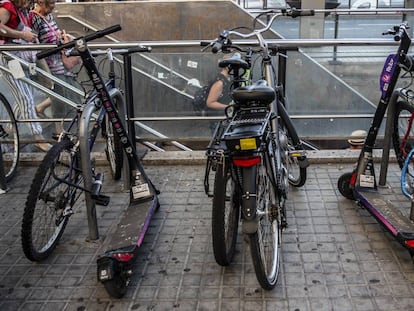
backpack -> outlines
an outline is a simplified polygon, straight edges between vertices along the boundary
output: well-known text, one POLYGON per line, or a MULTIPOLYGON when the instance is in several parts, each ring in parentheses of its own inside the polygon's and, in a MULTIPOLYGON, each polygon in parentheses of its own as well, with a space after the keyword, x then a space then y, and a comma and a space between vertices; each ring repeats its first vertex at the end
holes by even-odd
POLYGON ((197 90, 194 95, 194 99, 192 100, 192 104, 194 111, 198 114, 196 115, 205 116, 207 113, 207 106, 206 101, 207 99, 212 85, 215 81, 214 82, 204 86, 197 90))

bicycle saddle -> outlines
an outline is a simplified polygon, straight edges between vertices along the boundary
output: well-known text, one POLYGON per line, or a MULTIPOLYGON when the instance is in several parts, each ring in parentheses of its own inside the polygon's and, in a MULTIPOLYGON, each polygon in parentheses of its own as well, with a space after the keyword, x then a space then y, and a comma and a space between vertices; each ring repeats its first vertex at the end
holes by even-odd
POLYGON ((234 53, 230 58, 224 59, 219 62, 219 67, 222 68, 229 66, 234 67, 242 68, 243 69, 247 69, 249 68, 249 64, 244 60, 241 58, 241 54, 239 53, 234 53))
POLYGON ((265 80, 258 80, 251 85, 239 87, 232 91, 232 97, 235 103, 242 106, 262 106, 270 104, 275 98, 275 93, 274 89, 268 86, 265 80))

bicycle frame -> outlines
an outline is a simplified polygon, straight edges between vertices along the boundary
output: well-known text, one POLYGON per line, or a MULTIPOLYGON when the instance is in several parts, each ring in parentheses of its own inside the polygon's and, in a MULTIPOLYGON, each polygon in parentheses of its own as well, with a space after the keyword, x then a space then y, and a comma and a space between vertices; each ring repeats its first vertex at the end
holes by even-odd
MULTIPOLYGON (((86 45, 88 41, 104 36, 122 29, 118 24, 108 28, 74 40, 52 49, 38 53, 39 59, 58 52, 64 49, 74 48, 83 61, 83 65, 93 85, 99 103, 97 107, 92 97, 84 108, 81 116, 79 130, 79 144, 83 177, 86 190, 85 195, 90 234, 91 240, 98 237, 94 204, 87 204, 94 199, 95 191, 99 194, 103 176, 96 173, 95 180, 98 186, 94 187, 91 174, 92 168, 90 158, 90 152, 103 118, 107 115, 115 132, 119 139, 128 160, 129 175, 126 181, 130 189, 130 199, 129 206, 123 214, 118 227, 121 232, 116 231, 107 242, 108 250, 97 259, 98 271, 98 280, 102 282, 110 295, 119 298, 125 294, 131 272, 132 261, 136 258, 135 253, 142 242, 150 221, 155 211, 159 206, 157 191, 146 174, 136 152, 134 136, 130 137, 125 126, 122 121, 123 114, 118 112, 113 100, 115 98, 123 104, 123 97, 118 89, 111 84, 114 80, 110 78, 108 85, 104 80, 98 69, 93 56, 86 45), (88 131, 89 122, 93 112, 102 107, 91 134, 88 131)), ((125 56, 137 52, 146 52, 151 49, 140 46, 126 50, 125 56)), ((131 68, 124 68, 130 75, 131 68)))
POLYGON ((139 202, 153 197, 154 190, 150 184, 143 186, 147 177, 140 162, 136 153, 135 146, 127 133, 126 128, 123 124, 115 107, 110 96, 108 89, 102 76, 98 69, 93 57, 87 46, 88 41, 95 39, 120 30, 119 24, 86 36, 78 38, 73 41, 69 42, 51 50, 42 51, 38 53, 38 59, 46 57, 62 50, 74 47, 83 61, 83 65, 100 99, 105 110, 108 115, 113 126, 115 128, 120 139, 127 157, 131 173, 130 178, 132 183, 130 195, 132 202, 139 202))

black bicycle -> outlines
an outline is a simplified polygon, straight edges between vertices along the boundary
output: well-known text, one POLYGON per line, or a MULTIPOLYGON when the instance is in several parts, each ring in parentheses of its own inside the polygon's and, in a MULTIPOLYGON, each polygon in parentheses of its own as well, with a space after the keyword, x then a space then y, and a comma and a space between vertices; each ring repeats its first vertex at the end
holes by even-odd
MULTIPOLYGON (((34 177, 27 199, 23 217, 21 234, 23 250, 27 258, 33 261, 39 261, 48 257, 55 248, 64 231, 70 217, 75 211, 79 204, 75 206, 81 195, 85 195, 86 206, 90 200, 94 204, 109 205, 109 197, 101 194, 103 173, 97 172, 93 163, 90 158, 90 154, 101 126, 104 126, 106 137, 115 143, 119 142, 122 149, 122 155, 126 154, 130 174, 125 178, 130 187, 130 203, 128 209, 140 210, 143 218, 137 222, 149 223, 154 211, 158 206, 157 191, 148 178, 136 154, 135 143, 127 134, 126 127, 121 119, 126 115, 117 109, 124 106, 123 97, 119 89, 113 86, 113 77, 105 82, 98 69, 91 51, 87 47, 87 42, 107 35, 121 29, 120 25, 116 25, 76 39, 72 42, 38 53, 39 59, 59 52, 64 49, 74 48, 81 57, 85 68, 93 85, 93 91, 84 105, 80 106, 77 114, 68 127, 59 137, 58 142, 47 152, 34 177), (90 128, 90 122, 93 117, 94 112, 97 112, 95 121, 90 128)), ((115 297, 120 297, 124 295, 131 275, 131 266, 136 248, 129 245, 125 249, 113 250, 112 257, 107 258, 108 265, 101 266, 101 272, 105 271, 106 278, 100 278, 108 292, 115 297)), ((150 48, 142 46, 124 49, 124 55, 139 52, 148 52, 150 48)), ((148 226, 135 234, 142 237, 148 226)), ((93 212, 88 211, 88 217, 94 217, 93 212)))
POLYGON ((313 10, 292 10, 286 10, 265 12, 256 17, 255 22, 264 15, 271 16, 267 25, 261 29, 249 29, 247 33, 237 32, 238 28, 222 31, 218 38, 210 43, 213 53, 236 50, 246 55, 255 55, 259 60, 261 72, 259 78, 251 84, 253 71, 249 62, 242 58, 237 59, 233 57, 222 61, 219 66, 230 66, 236 88, 231 92, 234 103, 225 109, 226 119, 220 122, 208 147, 205 183, 205 190, 210 195, 208 177, 210 168, 215 171, 212 214, 212 232, 214 256, 218 264, 225 266, 230 264, 234 255, 239 221, 241 219, 243 233, 249 238, 252 259, 258 281, 263 288, 269 290, 276 285, 280 265, 281 235, 282 231, 287 225, 285 209, 285 202, 288 196, 289 184, 298 187, 303 186, 306 181, 306 169, 308 162, 299 137, 285 108, 286 98, 284 91, 284 74, 279 68, 285 68, 286 50, 278 46, 268 45, 262 34, 269 29, 276 18, 280 16, 289 16, 293 17, 314 15, 313 10), (251 47, 244 49, 232 43, 231 36, 243 38, 257 37, 259 48, 251 47), (279 72, 275 71, 274 61, 275 55, 278 61, 279 72), (249 77, 243 79, 244 75, 246 70, 250 71, 249 77))

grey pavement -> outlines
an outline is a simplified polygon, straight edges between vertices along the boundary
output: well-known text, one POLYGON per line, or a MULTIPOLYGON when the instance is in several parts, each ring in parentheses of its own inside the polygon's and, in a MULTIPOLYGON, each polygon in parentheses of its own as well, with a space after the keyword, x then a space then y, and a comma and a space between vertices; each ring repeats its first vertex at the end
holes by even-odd
MULTIPOLYGON (((103 251, 103 241, 117 221, 122 210, 127 206, 128 194, 122 190, 122 182, 111 182, 110 173, 106 174, 104 193, 112 196, 111 205, 97 209, 100 239, 96 241, 87 241, 88 229, 84 208, 79 209, 71 219, 60 243, 50 258, 41 263, 32 263, 25 258, 21 249, 20 230, 22 215, 28 189, 36 168, 32 166, 21 166, 17 177, 9 184, 10 191, 0 196, 0 310, 171 310, 286 310, 295 311, 318 310, 352 311, 387 310, 414 310, 414 266, 409 253, 393 240, 367 212, 339 194, 336 184, 340 175, 351 170, 353 163, 312 163, 308 170, 308 181, 303 188, 291 189, 287 209, 289 227, 284 232, 282 250, 282 267, 276 288, 271 291, 262 290, 256 280, 247 244, 240 233, 234 263, 226 268, 216 264, 213 256, 211 237, 211 199, 204 194, 203 187, 204 168, 201 164, 181 165, 144 162, 148 174, 160 190, 160 209, 154 216, 135 265, 133 277, 126 296, 121 299, 110 298, 96 276, 96 259, 103 251)), ((393 163, 388 177, 391 183, 398 181, 398 169, 393 163)), ((395 185, 396 194, 400 191, 395 185)))

